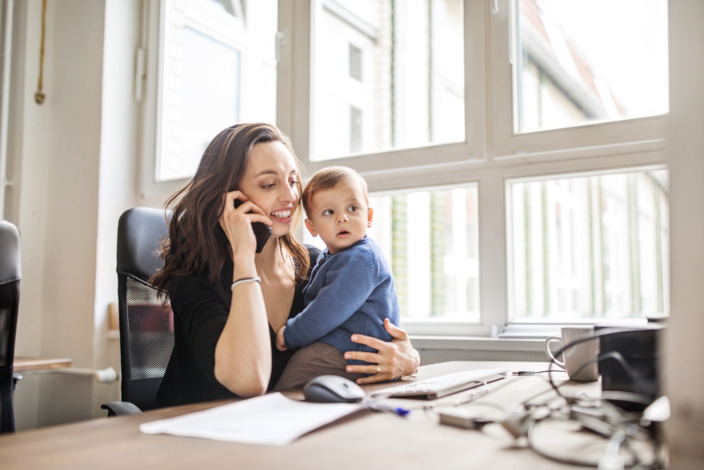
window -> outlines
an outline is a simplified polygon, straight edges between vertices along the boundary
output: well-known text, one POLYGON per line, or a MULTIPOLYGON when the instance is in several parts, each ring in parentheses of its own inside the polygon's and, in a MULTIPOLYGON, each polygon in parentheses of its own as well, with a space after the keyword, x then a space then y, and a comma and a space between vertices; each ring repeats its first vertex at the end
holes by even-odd
POLYGON ((463 6, 461 0, 409 0, 401 2, 388 0, 323 0, 317 3, 314 49, 314 88, 311 98, 315 112, 312 124, 312 160, 323 160, 355 154, 464 141, 463 6), (358 109, 359 122, 349 128, 358 131, 356 139, 359 145, 349 146, 344 109, 358 109))
POLYGON ((221 11, 216 21, 229 21, 230 41, 188 22, 188 34, 229 58, 226 73, 240 73, 223 105, 234 106, 234 120, 274 120, 290 137, 308 175, 327 165, 347 165, 359 171, 368 182, 375 214, 371 235, 382 245, 391 264, 401 297, 403 326, 414 334, 490 336, 498 326, 619 320, 666 312, 668 303, 668 181, 665 150, 667 91, 667 0, 633 0, 288 0, 260 2, 202 1, 221 11), (607 54, 592 41, 607 38, 607 54), (278 11, 278 29, 272 25, 271 11, 278 11))
POLYGON ((155 156, 154 160, 144 161, 142 192, 146 195, 167 193, 183 184, 183 180, 192 176, 206 146, 219 131, 238 122, 247 121, 276 122, 276 60, 277 0, 266 0, 246 3, 242 0, 162 0, 158 2, 144 2, 151 10, 143 16, 154 20, 148 24, 150 55, 143 50, 141 54, 149 57, 148 74, 152 79, 148 81, 144 123, 152 129, 145 138, 144 152, 155 156))
POLYGON ((432 190, 395 192, 389 195, 378 195, 371 198, 370 204, 375 210, 375 226, 369 233, 382 247, 391 265, 405 322, 455 322, 478 323, 480 319, 479 308, 479 283, 477 189, 476 184, 462 187, 442 188, 432 190))
MULTIPOLYGON (((386 248, 399 288, 404 326, 414 333, 491 335, 494 326, 635 318, 666 311, 669 262, 666 255, 668 190, 664 146, 667 105, 667 5, 665 0, 602 2, 587 1, 501 0, 490 2, 439 0, 412 1, 370 0, 364 1, 302 0, 295 3, 296 14, 310 19, 310 36, 294 35, 279 64, 280 80, 299 85, 289 107, 280 108, 280 125, 289 131, 309 174, 328 164, 352 165, 368 179, 376 215, 372 235, 386 248), (471 211, 463 212, 455 199, 459 191, 472 196, 471 211), (361 79, 352 78, 352 57, 360 50, 361 79), (591 43, 608 37, 610 57, 591 43), (584 24, 572 21, 589 13, 594 19, 584 24), (297 124, 307 115, 309 127, 297 124), (308 56, 310 68, 299 60, 308 56)), ((295 19, 290 13, 282 18, 284 26, 295 19)))
POLYGON ((516 133, 580 125, 591 122, 618 120, 663 114, 668 111, 667 34, 667 5, 659 0, 636 1, 632 0, 609 1, 603 0, 588 2, 557 0, 520 0, 517 4, 516 48, 518 52, 514 59, 515 105, 516 133))
POLYGON ((668 226, 668 189, 667 172, 663 170, 651 171, 642 171, 524 181, 516 180, 508 183, 509 199, 510 269, 512 316, 514 321, 550 321, 558 318, 568 321, 588 321, 610 319, 638 318, 661 314, 666 310, 668 286, 667 254, 669 237, 668 226))
POLYGON ((213 136, 220 130, 238 121, 240 106, 239 100, 240 54, 238 50, 188 26, 172 29, 173 38, 169 43, 169 58, 165 63, 164 85, 161 116, 162 136, 157 171, 157 180, 170 180, 189 177, 195 173, 200 157, 213 136))
POLYGON ((362 57, 362 52, 360 48, 350 43, 349 48, 349 76, 361 82, 363 80, 362 57))

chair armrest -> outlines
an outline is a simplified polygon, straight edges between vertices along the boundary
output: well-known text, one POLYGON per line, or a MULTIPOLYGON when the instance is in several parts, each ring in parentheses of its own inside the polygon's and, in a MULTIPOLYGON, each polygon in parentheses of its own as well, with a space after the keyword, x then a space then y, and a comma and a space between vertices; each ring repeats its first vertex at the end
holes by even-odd
POLYGON ((12 390, 13 391, 15 391, 17 386, 17 384, 23 377, 20 373, 14 372, 13 371, 12 390))
POLYGON ((130 402, 122 401, 111 401, 113 402, 108 402, 101 405, 102 409, 108 410, 108 417, 126 415, 143 413, 137 406, 130 402))

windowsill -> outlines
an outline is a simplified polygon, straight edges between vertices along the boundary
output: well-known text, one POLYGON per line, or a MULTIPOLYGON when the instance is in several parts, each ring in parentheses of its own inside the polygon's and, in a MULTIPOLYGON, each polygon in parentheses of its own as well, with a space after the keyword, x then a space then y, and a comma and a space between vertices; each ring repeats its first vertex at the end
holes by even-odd
POLYGON ((470 351, 493 351, 516 352, 540 352, 544 351, 544 338, 505 338, 489 337, 467 336, 441 336, 419 335, 412 335, 411 340, 414 347, 419 350, 426 349, 436 349, 470 351))
MULTIPOLYGON (((501 352, 513 353, 528 352, 544 352, 544 343, 547 336, 560 335, 560 327, 553 325, 530 328, 526 329, 525 325, 519 330, 504 330, 496 337, 488 337, 465 335, 461 336, 410 334, 411 340, 414 347, 419 350, 443 350, 501 352)), ((110 329, 107 334, 108 340, 119 341, 119 330, 110 329)), ((633 322, 634 325, 640 325, 644 322, 633 322)))
MULTIPOLYGON (((444 350, 451 351, 501 353, 511 354, 516 353, 535 353, 544 354, 545 339, 549 336, 560 336, 561 326, 575 326, 579 324, 519 324, 515 323, 499 329, 494 336, 410 334, 411 340, 414 347, 419 350, 444 350)), ((632 319, 630 320, 608 321, 599 321, 595 326, 606 326, 631 328, 644 327, 655 320, 641 319, 632 319)), ((579 325, 595 325, 595 323, 582 323, 579 325)))
MULTIPOLYGON (((533 361, 548 361, 545 352, 545 339, 549 336, 560 336, 560 327, 565 326, 575 326, 576 324, 512 324, 497 330, 495 336, 451 335, 436 335, 410 334, 411 341, 422 357, 434 362, 445 360, 459 359, 533 361)), ((632 320, 608 321, 600 321, 594 326, 601 327, 613 327, 636 328, 646 327, 650 323, 655 322, 654 318, 632 320)))
MULTIPOLYGON (((437 349, 477 351, 506 351, 515 352, 528 351, 532 352, 539 351, 543 351, 544 339, 532 338, 503 338, 468 336, 450 336, 428 335, 411 335, 411 339, 413 346, 417 349, 437 349)), ((119 330, 108 330, 107 336, 110 341, 119 341, 119 330)))

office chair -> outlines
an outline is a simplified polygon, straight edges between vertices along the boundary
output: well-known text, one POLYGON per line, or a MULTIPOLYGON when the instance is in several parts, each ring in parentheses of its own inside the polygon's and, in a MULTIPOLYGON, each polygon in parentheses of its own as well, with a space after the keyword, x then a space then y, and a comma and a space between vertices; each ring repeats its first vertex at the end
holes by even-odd
POLYGON ((21 274, 19 232, 14 225, 6 221, 0 221, 0 434, 15 432, 15 426, 13 404, 13 395, 17 382, 22 376, 13 372, 14 352, 19 302, 21 274))
POLYGON ((149 283, 149 278, 164 264, 157 254, 159 243, 168 231, 167 217, 171 214, 162 210, 139 207, 124 211, 118 222, 117 259, 122 401, 104 403, 101 408, 108 410, 108 416, 138 413, 157 408, 156 396, 172 351, 174 342, 173 325, 173 314, 169 304, 157 298, 155 287, 149 283))

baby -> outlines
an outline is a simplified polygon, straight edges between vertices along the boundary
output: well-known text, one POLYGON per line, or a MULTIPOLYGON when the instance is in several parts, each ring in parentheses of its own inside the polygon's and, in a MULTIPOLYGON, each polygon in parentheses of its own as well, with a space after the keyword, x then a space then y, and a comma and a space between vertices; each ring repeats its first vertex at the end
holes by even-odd
POLYGON ((344 167, 328 167, 314 174, 303 191, 302 201, 307 217, 305 224, 312 236, 320 236, 326 246, 311 273, 308 284, 303 290, 305 309, 276 332, 276 345, 279 350, 300 348, 293 355, 276 387, 281 390, 300 386, 318 375, 331 374, 346 377, 353 380, 364 375, 345 372, 346 361, 343 357, 344 352, 351 350, 377 352, 370 348, 351 341, 351 334, 358 333, 388 341, 392 339, 383 326, 386 317, 397 326, 399 322, 399 306, 393 278, 390 269, 379 247, 366 233, 372 222, 373 210, 369 206, 366 181, 352 169, 344 167))

